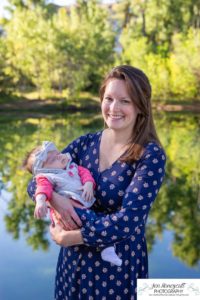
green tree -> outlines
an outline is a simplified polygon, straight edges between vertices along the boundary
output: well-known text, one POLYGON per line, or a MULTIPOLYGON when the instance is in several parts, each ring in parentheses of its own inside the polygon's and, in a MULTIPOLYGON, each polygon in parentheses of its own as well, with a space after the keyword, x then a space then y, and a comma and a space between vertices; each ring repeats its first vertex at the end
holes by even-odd
POLYGON ((50 81, 47 75, 49 70, 48 49, 48 39, 52 32, 49 22, 45 18, 45 12, 39 7, 34 10, 20 9, 16 9, 13 14, 12 18, 6 27, 6 31, 7 37, 6 41, 7 51, 7 73, 13 77, 15 82, 18 82, 20 86, 24 78, 28 79, 29 83, 36 86, 40 89, 50 87, 50 81))
POLYGON ((176 97, 192 98, 196 98, 200 96, 199 92, 200 90, 200 29, 190 28, 187 34, 178 33, 173 36, 173 49, 169 56, 168 64, 170 72, 170 93, 176 97))
POLYGON ((171 0, 167 1, 163 0, 120 0, 115 7, 116 15, 121 29, 128 28, 126 27, 132 28, 132 34, 134 38, 145 36, 149 45, 151 46, 151 50, 155 53, 162 53, 162 55, 166 56, 170 50, 174 33, 180 32, 187 33, 190 27, 199 28, 200 4, 199 0, 176 0, 178 1, 171 0))
POLYGON ((5 60, 5 49, 3 41, 3 39, 0 35, 0 93, 5 86, 5 79, 4 75, 5 76, 4 72, 5 60))
POLYGON ((17 8, 23 8, 32 9, 37 6, 44 6, 46 1, 44 0, 9 0, 8 3, 9 5, 10 3, 11 7, 10 6, 8 7, 10 11, 14 11, 17 8))
POLYGON ((180 0, 176 1, 171 0, 167 1, 149 0, 137 0, 131 1, 127 0, 123 0, 118 2, 114 8, 116 14, 115 18, 118 20, 120 36, 119 40, 123 50, 117 60, 121 63, 126 63, 134 65, 144 70, 150 79, 153 89, 153 97, 159 99, 189 99, 198 98, 200 89, 199 63, 200 59, 199 42, 200 1, 190 0, 184 1, 180 0))
POLYGON ((173 35, 171 49, 167 57, 163 57, 162 54, 152 52, 146 37, 133 38, 132 31, 130 28, 125 28, 121 36, 120 41, 123 48, 120 58, 120 62, 131 64, 142 69, 148 76, 153 88, 153 97, 157 99, 190 99, 199 98, 200 94, 200 63, 199 65, 200 57, 200 30, 192 28, 186 33, 178 33, 173 35))
POLYGON ((69 19, 70 23, 69 24, 72 34, 76 36, 79 41, 77 48, 80 49, 80 54, 85 66, 87 81, 85 82, 85 86, 94 90, 97 91, 101 80, 103 75, 109 70, 111 66, 114 62, 114 56, 115 34, 114 30, 111 26, 109 18, 109 13, 104 7, 100 5, 100 1, 96 0, 86 1, 81 0, 76 2, 79 4, 71 9, 71 13, 69 19))
POLYGON ((113 54, 114 42, 114 33, 109 29, 108 15, 105 9, 100 9, 99 1, 94 0, 87 2, 81 1, 67 13, 66 9, 62 8, 53 14, 49 14, 47 9, 38 5, 34 6, 33 9, 21 8, 16 8, 13 12, 12 17, 5 26, 6 36, 6 49, 7 75, 12 77, 14 82, 20 87, 33 86, 42 91, 48 91, 55 89, 62 91, 65 90, 65 95, 73 95, 81 89, 91 86, 96 89, 102 75, 109 67, 114 58, 113 54))
MULTIPOLYGON (((78 86, 81 80, 76 82, 73 75, 75 72, 75 67, 79 65, 78 60, 77 52, 75 48, 75 40, 66 32, 64 33, 58 30, 59 28, 55 26, 56 20, 54 20, 47 18, 46 11, 40 7, 38 7, 33 10, 21 9, 14 12, 11 21, 7 24, 6 29, 7 37, 6 41, 7 49, 7 60, 8 64, 7 69, 7 74, 12 76, 17 83, 21 86, 23 81, 27 78, 30 84, 37 87, 39 90, 48 91, 54 88, 61 87, 61 78, 66 89, 73 90, 74 86, 78 86)), ((77 77, 81 77, 82 70, 76 68, 77 77)), ((27 81, 25 81, 25 85, 27 85, 27 81)))

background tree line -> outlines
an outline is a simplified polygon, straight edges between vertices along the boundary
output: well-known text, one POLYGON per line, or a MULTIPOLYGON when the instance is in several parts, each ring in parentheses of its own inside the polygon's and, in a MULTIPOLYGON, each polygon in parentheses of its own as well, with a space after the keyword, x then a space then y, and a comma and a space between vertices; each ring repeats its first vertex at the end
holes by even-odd
POLYGON ((124 63, 131 64, 144 70, 149 77, 152 84, 155 99, 187 99, 191 100, 199 98, 200 94, 200 0, 118 0, 114 5, 103 5, 99 0, 77 0, 75 5, 67 8, 60 8, 43 0, 9 0, 10 18, 1 20, 0 43, 0 92, 11 93, 18 91, 23 92, 32 89, 39 91, 44 95, 59 91, 62 96, 67 98, 76 95, 77 92, 86 90, 97 92, 101 80, 105 73, 114 65, 124 63))

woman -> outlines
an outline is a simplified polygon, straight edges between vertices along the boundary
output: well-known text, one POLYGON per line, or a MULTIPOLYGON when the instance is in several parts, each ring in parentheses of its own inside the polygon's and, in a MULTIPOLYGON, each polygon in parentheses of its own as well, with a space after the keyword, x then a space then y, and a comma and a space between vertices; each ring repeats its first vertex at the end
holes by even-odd
MULTIPOLYGON (((83 210, 79 207, 74 209, 74 202, 54 194, 51 204, 59 214, 60 223, 55 218, 55 226, 50 228, 52 239, 58 244, 62 246, 58 260, 56 282, 55 299, 96 299, 121 299, 125 297, 132 300, 136 300, 136 278, 148 278, 148 267, 147 250, 145 236, 145 226, 149 211, 163 181, 165 161, 165 155, 157 136, 153 121, 151 106, 151 87, 145 74, 139 69, 125 65, 116 67, 107 75, 100 89, 100 94, 102 114, 106 127, 103 131, 82 136, 70 144, 63 152, 70 152, 75 162, 89 169, 93 176, 97 185, 94 211, 83 210), (118 267, 100 260, 100 250, 116 243, 116 252, 122 260, 122 266, 118 267), (63 229, 61 224, 65 224, 65 229, 71 229, 68 231, 63 229)), ((34 187, 33 182, 29 188, 33 193, 34 187)))

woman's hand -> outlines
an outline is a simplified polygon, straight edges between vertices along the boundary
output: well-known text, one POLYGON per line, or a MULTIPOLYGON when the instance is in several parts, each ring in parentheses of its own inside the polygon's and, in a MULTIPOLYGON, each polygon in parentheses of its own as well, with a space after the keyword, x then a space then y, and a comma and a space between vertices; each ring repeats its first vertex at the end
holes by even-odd
POLYGON ((52 199, 50 203, 50 204, 57 212, 56 216, 57 220, 58 221, 62 224, 66 231, 67 230, 72 230, 80 228, 82 225, 82 223, 79 217, 74 209, 74 207, 84 208, 83 206, 76 201, 60 195, 54 192, 53 191, 52 199))
POLYGON ((50 228, 50 232, 52 240, 56 242, 57 244, 61 246, 66 247, 70 246, 83 244, 83 240, 82 238, 81 231, 79 230, 68 231, 64 230, 57 220, 58 219, 53 216, 54 221, 54 225, 51 225, 50 228))

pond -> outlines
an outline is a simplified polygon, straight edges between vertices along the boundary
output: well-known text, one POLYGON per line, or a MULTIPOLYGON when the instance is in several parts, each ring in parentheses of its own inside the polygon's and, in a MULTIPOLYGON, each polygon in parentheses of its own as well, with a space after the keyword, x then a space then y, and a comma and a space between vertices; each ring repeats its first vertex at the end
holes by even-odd
MULTIPOLYGON (((93 132, 103 127, 100 115, 77 113, 76 114, 54 115, 41 115, 25 116, 13 115, 0 117, 0 183, 1 187, 0 202, 0 237, 1 249, 0 272, 0 300, 12 300, 16 299, 25 300, 30 299, 47 300, 53 299, 54 278, 56 263, 59 247, 51 242, 48 231, 49 220, 37 221, 33 218, 34 203, 27 197, 26 188, 31 176, 20 168, 24 155, 37 144, 44 140, 53 140, 60 150, 65 147, 71 140, 87 132, 93 132)), ((167 161, 165 182, 152 209, 148 223, 147 234, 149 254, 149 268, 151 278, 200 278, 200 203, 199 194, 200 150, 199 116, 193 113, 168 113, 160 112, 155 114, 156 124, 160 138, 166 151, 168 159, 167 161)))

